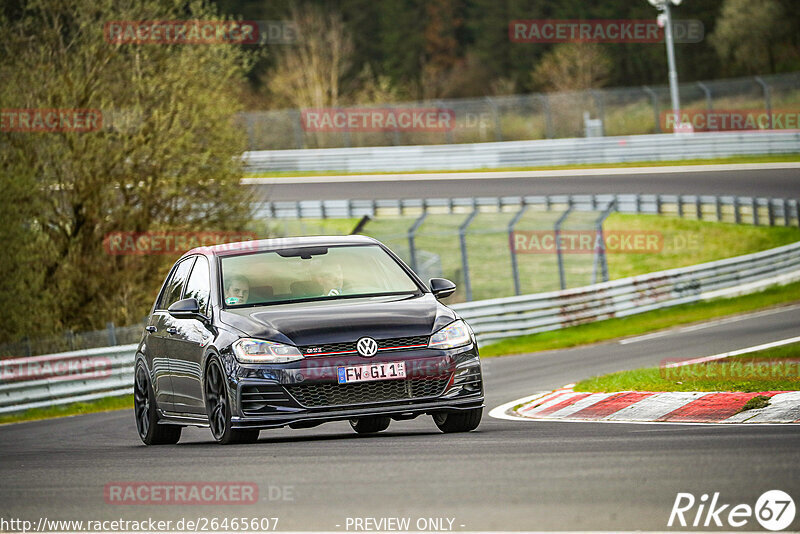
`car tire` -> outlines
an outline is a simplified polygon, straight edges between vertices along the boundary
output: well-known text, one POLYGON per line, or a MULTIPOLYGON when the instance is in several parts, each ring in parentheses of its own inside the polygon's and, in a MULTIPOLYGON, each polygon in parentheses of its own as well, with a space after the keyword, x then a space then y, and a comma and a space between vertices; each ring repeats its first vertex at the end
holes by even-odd
POLYGON ((445 433, 468 432, 477 428, 481 420, 483 408, 477 408, 460 412, 441 412, 433 415, 433 419, 439 430, 445 433))
POLYGON ((134 380, 134 413, 136 420, 137 430, 140 438, 145 445, 157 445, 176 444, 180 439, 182 427, 177 425, 159 424, 155 396, 149 374, 143 362, 139 360, 136 365, 134 380))
POLYGON ((254 443, 258 440, 259 430, 249 430, 233 429, 231 421, 231 401, 222 367, 216 358, 211 358, 207 368, 205 384, 205 402, 211 431, 214 438, 220 444, 254 443))
POLYGON ((370 417, 365 417, 350 419, 350 424, 354 431, 360 434, 368 434, 375 433, 388 429, 391 420, 389 417, 377 416, 368 416, 370 417))

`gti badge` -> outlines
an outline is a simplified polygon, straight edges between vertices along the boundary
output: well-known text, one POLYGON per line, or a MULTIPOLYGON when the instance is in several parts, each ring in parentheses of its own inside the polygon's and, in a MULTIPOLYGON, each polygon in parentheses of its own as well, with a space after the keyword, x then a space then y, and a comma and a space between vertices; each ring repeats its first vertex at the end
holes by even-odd
POLYGON ((375 355, 378 351, 378 347, 377 342, 373 339, 369 337, 361 337, 357 342, 356 347, 359 354, 364 357, 371 357, 375 355))

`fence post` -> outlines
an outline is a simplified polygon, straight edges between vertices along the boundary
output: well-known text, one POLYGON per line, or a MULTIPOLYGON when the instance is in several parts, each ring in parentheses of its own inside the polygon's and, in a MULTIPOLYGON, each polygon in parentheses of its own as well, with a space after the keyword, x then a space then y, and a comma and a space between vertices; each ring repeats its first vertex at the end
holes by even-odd
POLYGON ((721 201, 719 196, 715 196, 715 204, 717 221, 719 222, 723 221, 722 220, 721 201))
POLYGON ((800 227, 800 200, 796 199, 793 199, 794 210, 794 214, 797 219, 797 223, 799 229, 800 227))
POLYGON ((759 224, 758 202, 756 197, 752 197, 751 200, 752 217, 753 221, 753 225, 758 226, 759 224))
POLYGON ((596 240, 597 246, 593 263, 592 284, 597 283, 598 262, 600 266, 603 282, 608 281, 609 277, 607 259, 604 239, 603 224, 605 220, 616 206, 614 200, 611 200, 595 222, 596 230, 596 240))
MULTIPOLYGON (((451 128, 446 130, 445 134, 446 138, 448 144, 452 144, 455 142, 453 132, 455 128, 451 128)), ((440 100, 436 100, 436 105, 441 109, 446 109, 443 102, 440 100)), ((395 144, 400 144, 398 134, 400 133, 395 129, 395 136, 398 142, 395 142, 395 144)), ((455 116, 455 111, 454 114, 455 116)))
POLYGON ((459 227, 459 236, 461 252, 462 267, 464 279, 466 295, 466 301, 472 301, 473 294, 472 289, 468 261, 468 255, 466 239, 466 235, 467 229, 479 212, 477 205, 473 205, 473 210, 459 227))
POLYGON ((412 270, 417 271, 417 262, 415 246, 415 235, 419 228, 427 217, 427 211, 423 211, 422 215, 418 218, 417 218, 408 231, 409 252, 411 265, 412 270))
POLYGON ((499 142, 503 141, 502 129, 500 117, 497 106, 493 99, 490 96, 485 97, 491 108, 492 112, 495 129, 495 140, 499 142))
POLYGON ((514 229, 526 211, 528 207, 523 198, 523 203, 521 208, 513 217, 508 226, 508 233, 512 272, 514 285, 515 295, 521 295, 521 288, 516 251, 516 245, 513 234, 514 234, 514 229))
POLYGON ((560 286, 562 290, 566 289, 566 285, 563 261, 563 255, 561 250, 560 237, 561 226, 568 216, 573 211, 574 207, 570 202, 568 209, 559 217, 554 226, 554 234, 556 247, 560 286))
POLYGON ((705 95, 706 105, 707 111, 712 111, 712 105, 711 92, 709 88, 702 82, 697 82, 697 84, 704 93, 705 95))
POLYGON ((783 201, 784 226, 790 226, 790 220, 791 220, 789 211, 790 207, 789 200, 786 198, 784 198, 783 201))
POLYGON ((737 224, 741 224, 741 212, 740 199, 737 195, 734 198, 734 213, 735 223, 737 224))
POLYGON ((677 211, 679 218, 683 218, 684 216, 683 203, 683 196, 679 194, 678 196, 677 194, 677 211))
POLYGON ((800 228, 800 200, 794 199, 794 213, 797 217, 797 227, 800 228))
POLYGON ((600 91, 595 90, 591 90, 591 93, 596 104, 598 109, 598 117, 601 122, 601 136, 605 136, 605 119, 603 93, 600 91))
POLYGON ((701 196, 696 194, 695 199, 695 208, 697 220, 702 220, 703 218, 703 214, 701 196))
POLYGON ((546 137, 550 139, 554 138, 553 125, 548 95, 543 93, 539 95, 545 115, 546 137))
POLYGON ((114 322, 109 321, 111 322, 107 322, 108 342, 110 346, 117 346, 117 341, 114 322))
MULTIPOLYGON (((345 128, 343 133, 344 143, 345 147, 350 148, 351 146, 351 138, 349 129, 345 128)), ((341 111, 342 108, 338 108, 336 109, 337 113, 341 111)))
POLYGON ((660 124, 659 109, 658 98, 656 94, 650 87, 646 86, 642 86, 643 91, 651 97, 651 103, 653 108, 655 127, 655 132, 660 133, 662 132, 660 124))
POLYGON ((657 215, 661 215, 662 213, 662 198, 660 194, 656 194, 655 200, 656 204, 656 209, 657 215))
POLYGON ((773 201, 772 197, 767 199, 768 215, 768 219, 769 225, 770 227, 774 226, 775 222, 775 221, 773 201))
POLYGON ((754 79, 762 88, 764 97, 766 112, 768 117, 769 123, 769 129, 772 129, 772 125, 773 121, 771 111, 771 91, 769 86, 760 76, 756 76, 754 79))
POLYGON ((293 114, 293 118, 292 122, 295 139, 295 144, 298 149, 302 149, 306 148, 305 143, 305 138, 303 134, 301 112, 296 110, 295 110, 293 114))

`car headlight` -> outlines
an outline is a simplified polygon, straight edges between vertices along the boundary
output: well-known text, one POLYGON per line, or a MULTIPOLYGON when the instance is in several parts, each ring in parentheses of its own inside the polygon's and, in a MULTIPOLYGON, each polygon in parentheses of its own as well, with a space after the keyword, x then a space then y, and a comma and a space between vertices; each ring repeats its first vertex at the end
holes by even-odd
POLYGON ((430 348, 446 349, 455 348, 470 344, 473 340, 469 328, 463 320, 457 320, 436 332, 431 337, 428 346, 430 348))
POLYGON ((233 351, 238 361, 245 363, 287 363, 297 361, 303 359, 301 352, 294 346, 263 340, 244 338, 238 340, 232 345, 233 351))

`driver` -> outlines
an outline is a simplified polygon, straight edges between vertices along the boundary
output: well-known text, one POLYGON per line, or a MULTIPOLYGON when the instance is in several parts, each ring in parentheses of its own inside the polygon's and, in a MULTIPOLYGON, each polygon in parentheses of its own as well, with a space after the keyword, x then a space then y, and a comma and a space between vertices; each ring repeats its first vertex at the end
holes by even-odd
POLYGON ((343 279, 343 271, 341 265, 337 263, 333 263, 328 265, 323 265, 315 274, 315 281, 322 286, 322 294, 326 296, 337 296, 342 293, 343 279))
POLYGON ((232 277, 226 278, 224 287, 225 303, 229 305, 237 305, 247 303, 249 295, 250 284, 248 278, 242 275, 233 275, 232 277))

